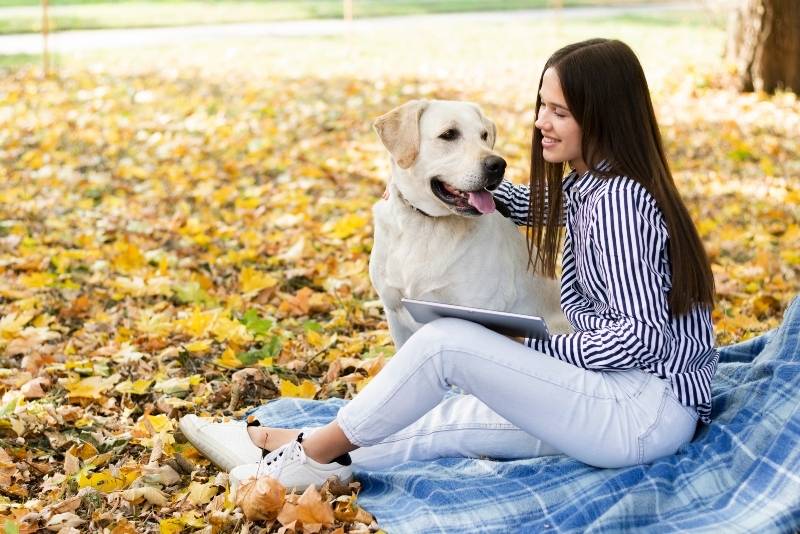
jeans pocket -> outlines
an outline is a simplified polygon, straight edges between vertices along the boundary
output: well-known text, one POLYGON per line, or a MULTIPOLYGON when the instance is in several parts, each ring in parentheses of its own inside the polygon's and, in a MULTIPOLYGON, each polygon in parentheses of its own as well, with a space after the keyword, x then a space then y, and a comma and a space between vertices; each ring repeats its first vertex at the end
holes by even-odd
POLYGON ((625 400, 636 399, 640 397, 646 388, 654 387, 654 382, 659 379, 650 373, 637 369, 623 371, 615 371, 605 372, 603 376, 605 380, 609 385, 612 392, 612 396, 619 400, 625 400))
POLYGON ((674 454, 680 447, 691 440, 695 431, 698 417, 696 411, 682 405, 667 385, 663 391, 658 407, 657 414, 654 422, 638 439, 639 463, 649 463, 657 459, 674 454))

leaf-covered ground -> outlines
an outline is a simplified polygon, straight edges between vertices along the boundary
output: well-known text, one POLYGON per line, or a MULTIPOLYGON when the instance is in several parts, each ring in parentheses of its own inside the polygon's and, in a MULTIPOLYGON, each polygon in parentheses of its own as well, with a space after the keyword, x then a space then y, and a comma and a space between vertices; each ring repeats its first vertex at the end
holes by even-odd
POLYGON ((619 35, 639 51, 651 84, 673 171, 712 258, 719 299, 714 315, 719 344, 742 340, 776 326, 787 303, 800 289, 800 155, 796 138, 800 127, 800 103, 794 95, 738 95, 725 89, 726 72, 717 59, 723 34, 717 29, 612 21, 582 25, 512 23, 502 28, 462 25, 443 33, 422 26, 411 40, 399 32, 302 40, 278 39, 122 53, 64 60, 57 78, 42 80, 35 69, 7 70, 0 78, 0 513, 8 531, 131 532, 328 530, 366 532, 378 528, 357 504, 357 488, 325 488, 321 494, 289 498, 277 519, 249 524, 228 497, 226 479, 177 433, 177 419, 186 413, 239 417, 247 408, 279 396, 352 397, 393 352, 382 310, 366 274, 372 231, 370 208, 383 191, 388 162, 369 125, 374 117, 412 97, 476 100, 498 124, 498 150, 509 162, 508 178, 525 181, 533 101, 542 61, 558 45, 592 35, 619 35))

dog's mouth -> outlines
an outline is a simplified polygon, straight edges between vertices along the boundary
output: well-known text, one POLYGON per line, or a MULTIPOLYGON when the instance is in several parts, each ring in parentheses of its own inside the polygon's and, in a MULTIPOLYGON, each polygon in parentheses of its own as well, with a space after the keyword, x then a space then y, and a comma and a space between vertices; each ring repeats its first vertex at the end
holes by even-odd
POLYGON ((479 215, 493 212, 495 208, 494 200, 490 192, 484 188, 476 191, 464 191, 453 187, 437 178, 431 178, 431 187, 432 191, 436 197, 449 206, 455 209, 459 214, 468 215, 479 215))

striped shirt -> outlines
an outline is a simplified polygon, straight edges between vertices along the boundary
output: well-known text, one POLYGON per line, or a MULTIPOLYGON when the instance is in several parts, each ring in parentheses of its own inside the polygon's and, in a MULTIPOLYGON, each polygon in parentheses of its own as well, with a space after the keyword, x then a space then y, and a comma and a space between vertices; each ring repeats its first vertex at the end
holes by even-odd
MULTIPOLYGON (((668 296, 671 285, 667 228, 662 214, 655 201, 642 185, 627 177, 601 178, 588 172, 580 176, 574 171, 563 182, 566 230, 562 262, 561 307, 576 333, 551 336, 548 341, 526 339, 526 344, 539 351, 580 367, 593 370, 619 370, 639 368, 667 381, 682 404, 696 408, 702 421, 710 424, 710 385, 718 360, 709 308, 698 307, 684 316, 671 317, 668 306, 668 296)), ((508 207, 513 221, 518 225, 526 225, 528 218, 529 187, 504 181, 492 194, 508 207)))

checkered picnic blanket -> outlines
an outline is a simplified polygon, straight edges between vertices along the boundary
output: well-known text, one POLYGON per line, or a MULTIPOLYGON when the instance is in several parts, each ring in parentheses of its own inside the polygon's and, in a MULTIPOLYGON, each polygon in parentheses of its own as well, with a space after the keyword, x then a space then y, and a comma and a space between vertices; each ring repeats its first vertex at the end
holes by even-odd
MULTIPOLYGON (((648 465, 617 469, 597 469, 563 456, 504 462, 458 458, 406 463, 381 472, 357 472, 357 478, 364 484, 358 502, 374 515, 388 533, 475 532, 690 532, 800 532, 800 298, 796 298, 785 314, 782 326, 752 340, 720 349, 720 365, 713 381, 713 424, 702 425, 694 439, 675 454, 648 465)), ((336 399, 322 402, 282 398, 257 409, 256 414, 264 423, 284 427, 320 426, 334 418, 343 401, 336 399)))

